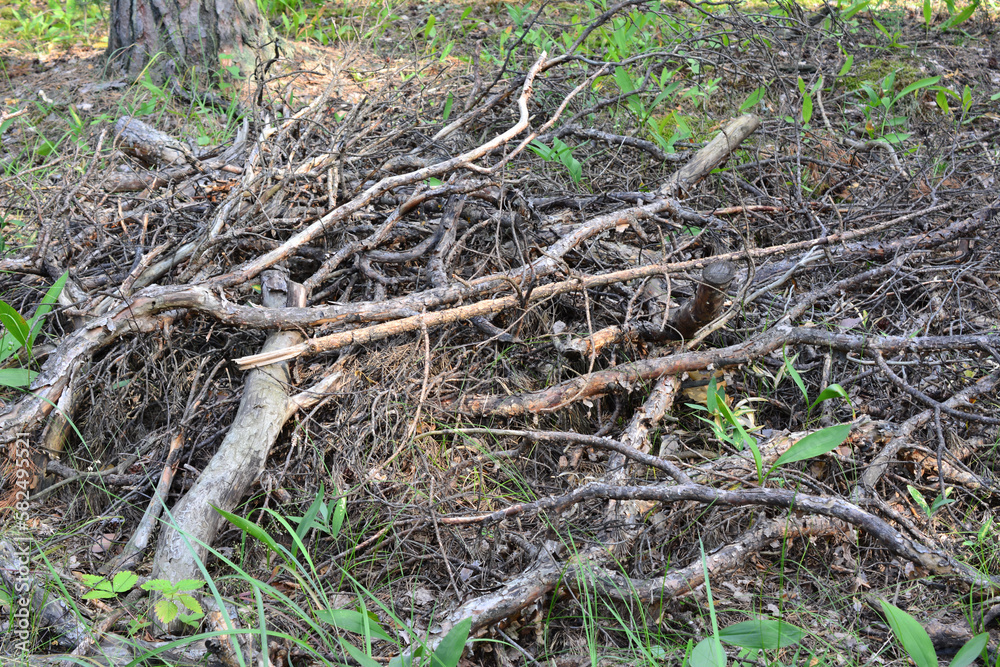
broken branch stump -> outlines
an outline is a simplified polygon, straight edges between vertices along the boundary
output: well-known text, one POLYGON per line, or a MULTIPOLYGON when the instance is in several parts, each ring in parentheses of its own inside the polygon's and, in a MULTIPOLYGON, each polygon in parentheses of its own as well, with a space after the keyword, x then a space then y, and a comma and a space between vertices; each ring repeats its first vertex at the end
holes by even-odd
POLYGON ((697 286, 694 298, 688 300, 676 313, 676 317, 669 318, 673 330, 683 339, 690 339, 704 326, 713 321, 721 312, 725 297, 725 291, 731 283, 735 275, 735 265, 727 261, 718 261, 708 265, 703 269, 702 280, 697 286))

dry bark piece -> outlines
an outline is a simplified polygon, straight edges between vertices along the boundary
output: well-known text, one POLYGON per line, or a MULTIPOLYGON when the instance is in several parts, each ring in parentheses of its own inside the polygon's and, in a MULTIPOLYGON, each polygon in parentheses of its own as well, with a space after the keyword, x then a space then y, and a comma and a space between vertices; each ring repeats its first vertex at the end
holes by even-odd
MULTIPOLYGON (((649 434, 660 422, 673 405, 680 387, 680 379, 676 376, 664 376, 657 381, 648 398, 632 417, 622 437, 623 444, 643 454, 648 454, 650 449, 649 434)), ((607 506, 606 517, 614 528, 611 536, 603 536, 604 541, 612 543, 615 557, 623 558, 632 552, 634 543, 640 532, 639 522, 641 515, 651 508, 651 504, 640 501, 610 501, 607 506)), ((628 459, 623 452, 613 452, 608 459, 604 481, 611 485, 624 483, 629 478, 628 459)), ((671 473, 677 483, 691 482, 686 474, 671 463, 662 460, 662 464, 672 468, 671 473)))
POLYGON ((103 185, 105 190, 110 193, 135 192, 146 190, 153 190, 164 187, 178 179, 191 175, 197 171, 194 167, 186 166, 158 173, 131 173, 113 174, 103 179, 103 185))
POLYGON ((659 194, 668 197, 682 197, 685 192, 723 162, 735 148, 759 127, 760 121, 755 115, 747 114, 732 121, 706 146, 698 152, 690 162, 671 176, 659 189, 659 194))
POLYGON ((189 148, 173 137, 135 118, 126 116, 118 119, 115 124, 115 132, 119 139, 122 150, 148 163, 155 163, 165 165, 172 165, 196 160, 189 148))

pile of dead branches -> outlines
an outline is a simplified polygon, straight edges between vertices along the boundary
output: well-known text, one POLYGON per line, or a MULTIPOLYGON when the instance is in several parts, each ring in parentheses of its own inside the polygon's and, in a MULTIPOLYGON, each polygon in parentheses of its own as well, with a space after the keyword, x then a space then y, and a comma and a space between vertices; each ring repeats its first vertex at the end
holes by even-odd
MULTIPOLYGON (((69 271, 30 392, 8 397, 0 415, 0 438, 8 447, 28 436, 33 457, 7 459, 3 481, 8 506, 21 498, 15 480, 30 477, 37 508, 62 497, 64 520, 123 515, 124 527, 105 519, 91 524, 95 543, 108 533, 132 537, 110 551, 84 549, 95 573, 134 568, 155 545, 150 576, 173 580, 198 577, 210 545, 236 540, 213 507, 233 511, 253 493, 252 507, 277 505, 294 515, 321 484, 347 492, 352 540, 313 547, 328 566, 350 556, 358 580, 415 588, 418 571, 441 592, 435 634, 470 616, 478 633, 517 615, 558 588, 595 591, 614 600, 667 604, 704 583, 699 537, 711 551, 704 564, 712 577, 746 566, 750 555, 779 540, 830 538, 848 570, 873 546, 898 566, 878 575, 888 582, 915 569, 987 593, 999 584, 902 508, 907 483, 965 504, 995 506, 994 483, 977 447, 993 440, 1000 418, 991 413, 998 380, 996 200, 986 185, 994 170, 975 123, 933 137, 923 150, 906 152, 884 140, 859 141, 834 128, 848 93, 828 102, 810 130, 787 120, 801 73, 835 75, 840 65, 833 35, 802 21, 782 26, 731 12, 705 24, 744 36, 739 58, 694 34, 688 51, 742 100, 764 79, 772 82, 758 114, 720 113, 698 142, 679 142, 671 154, 644 137, 623 96, 598 94, 619 63, 580 54, 580 41, 564 55, 512 50, 507 68, 454 83, 465 108, 448 124, 420 122, 413 79, 395 89, 371 90, 345 113, 334 86, 298 110, 261 82, 257 104, 232 143, 202 155, 137 118, 125 117, 95 139, 95 157, 81 176, 44 195, 26 192, 22 179, 6 178, 3 196, 37 231, 37 243, 1 260, 4 292, 28 313, 40 288, 69 271), (712 438, 686 406, 708 385, 760 402, 750 411, 764 469, 817 426, 852 423, 849 439, 810 467, 789 466, 762 483, 752 455, 712 438), (579 188, 528 148, 557 138, 574 144, 585 169, 579 188), (792 382, 779 383, 792 357, 810 398, 837 382, 851 402, 825 401, 811 416, 792 382), (947 180, 935 168, 945 151, 955 156, 947 180), (803 48, 814 51, 812 71, 799 66, 803 48), (509 491, 514 476, 529 498, 509 491)), ((638 3, 626 2, 594 20, 594 30, 638 3)), ((949 505, 956 526, 976 531, 967 513, 949 505)), ((646 63, 651 72, 673 56, 656 53, 646 63)))

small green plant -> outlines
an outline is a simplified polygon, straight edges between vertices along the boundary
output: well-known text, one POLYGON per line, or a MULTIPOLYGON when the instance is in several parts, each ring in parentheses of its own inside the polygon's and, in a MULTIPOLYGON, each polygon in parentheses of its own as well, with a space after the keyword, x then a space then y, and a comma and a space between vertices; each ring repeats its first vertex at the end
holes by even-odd
MULTIPOLYGON (((711 97, 720 89, 721 77, 705 79, 703 83, 697 83, 682 93, 682 97, 689 99, 697 106, 705 107, 711 97)), ((687 63, 688 67, 693 75, 697 76, 701 75, 702 69, 701 61, 693 58, 689 58, 687 63)))
POLYGON ((92 589, 83 595, 83 599, 111 599, 129 591, 135 586, 138 578, 133 572, 127 571, 118 572, 111 580, 97 575, 81 574, 82 582, 92 589))
POLYGON ((840 79, 847 75, 853 66, 854 58, 853 54, 849 54, 845 51, 843 51, 843 46, 841 48, 845 55, 845 59, 844 63, 839 70, 837 75, 837 79, 840 79))
MULTIPOLYGON (((240 571, 240 576, 257 589, 261 589, 283 603, 304 623, 314 630, 317 638, 328 646, 337 645, 362 667, 375 667, 380 664, 372 657, 372 640, 385 641, 400 647, 402 652, 389 662, 390 667, 409 667, 419 657, 428 655, 422 638, 411 632, 408 643, 411 649, 405 649, 396 638, 382 627, 377 616, 365 607, 364 597, 359 596, 358 609, 339 609, 323 603, 327 598, 324 583, 302 541, 310 529, 319 529, 336 537, 345 518, 346 502, 343 497, 331 505, 324 500, 322 488, 303 517, 291 519, 299 524, 295 530, 288 519, 269 509, 265 511, 287 531, 295 547, 291 549, 281 544, 254 522, 216 507, 217 512, 230 523, 256 539, 281 560, 280 566, 294 578, 313 605, 312 609, 302 609, 278 591, 262 584, 240 571), (323 624, 361 636, 363 650, 341 636, 328 636, 323 624)), ((471 628, 471 619, 465 619, 452 627, 429 655, 430 665, 434 667, 457 667, 471 628)), ((408 628, 407 624, 377 597, 367 594, 400 628, 408 628)), ((360 589, 359 584, 342 568, 342 576, 360 589)), ((234 567, 234 563, 223 557, 223 561, 234 567)))
POLYGON ((845 442, 850 433, 851 424, 840 424, 816 431, 804 437, 798 441, 778 458, 768 471, 765 477, 769 476, 774 470, 783 465, 794 462, 811 459, 827 453, 835 449, 845 442))
POLYGON ((943 495, 938 495, 932 503, 928 504, 921 492, 912 485, 907 485, 907 489, 912 498, 921 509, 928 519, 932 518, 938 511, 946 505, 956 501, 948 497, 952 491, 952 487, 946 488, 943 495))
POLYGON ((903 31, 897 30, 891 31, 883 25, 880 21, 873 17, 872 22, 876 27, 889 41, 889 48, 906 48, 906 45, 899 41, 903 31))
MULTIPOLYGON (((923 626, 910 614, 884 600, 879 601, 896 639, 901 645, 911 660, 919 667, 938 667, 939 663, 932 641, 923 626)), ((950 663, 950 667, 967 667, 980 657, 986 658, 985 649, 989 639, 989 633, 982 633, 969 640, 958 652, 950 663)))
MULTIPOLYGON (((807 635, 806 631, 781 619, 757 618, 738 623, 720 630, 714 607, 714 603, 703 543, 700 545, 703 570, 712 634, 690 649, 690 642, 685 663, 691 667, 724 667, 727 663, 726 654, 722 646, 722 642, 741 648, 737 659, 747 661, 762 657, 765 651, 773 651, 797 644, 807 635)), ((768 664, 766 658, 763 663, 757 664, 768 664)))
POLYGON ((806 84, 802 78, 798 76, 798 88, 802 96, 801 121, 804 127, 808 127, 810 121, 813 113, 813 97, 822 86, 823 82, 823 78, 821 74, 818 79, 811 89, 807 90, 806 84))
MULTIPOLYGON (((953 90, 944 86, 934 86, 930 89, 936 91, 936 103, 943 113, 947 114, 951 114, 952 110, 949 103, 949 98, 958 101, 961 108, 962 124, 968 124, 976 120, 979 116, 972 115, 971 112, 974 102, 973 90, 969 85, 965 85, 960 94, 953 90)), ((990 100, 995 101, 1000 98, 1000 92, 991 96, 990 100)))
MULTIPOLYGON (((755 618, 732 625, 720 630, 718 635, 720 640, 728 644, 739 647, 741 650, 737 657, 747 661, 765 657, 763 652, 776 650, 797 644, 807 635, 806 631, 790 623, 779 619, 765 618, 755 618)), ((756 664, 769 664, 765 658, 762 663, 756 664)))
POLYGON ((530 150, 547 162, 557 162, 563 165, 567 170, 573 182, 578 185, 582 178, 582 165, 572 154, 573 149, 564 142, 558 138, 553 138, 551 148, 536 140, 527 146, 530 150))
MULTIPOLYGON (((0 364, 23 348, 30 359, 35 339, 39 335, 45 317, 52 309, 68 278, 68 272, 62 275, 47 291, 33 316, 27 320, 5 301, 0 300, 0 322, 5 330, 0 339, 0 364)), ((27 368, 0 368, 0 386, 11 387, 28 387, 37 375, 37 372, 27 368)))
MULTIPOLYGON (((0 256, 6 255, 11 249, 7 241, 7 237, 6 228, 20 228, 24 226, 23 221, 5 212, 0 211, 0 256)), ((0 135, 3 135, 3 127, 0 125, 0 135)))
POLYGON ((26 2, 12 9, 14 26, 12 31, 18 38, 32 43, 37 47, 63 45, 68 47, 75 43, 88 40, 97 36, 95 30, 102 19, 99 3, 79 3, 75 0, 47 0, 44 12, 26 2))
POLYGON ((331 539, 336 539, 340 533, 346 514, 346 497, 342 497, 332 505, 325 502, 325 486, 321 484, 314 501, 307 510, 303 517, 287 517, 289 521, 298 523, 295 532, 299 539, 292 545, 291 556, 295 557, 299 549, 299 544, 303 542, 308 532, 314 529, 318 532, 326 533, 331 539))
MULTIPOLYGON (((706 396, 706 405, 686 404, 693 409, 708 412, 713 418, 697 417, 712 427, 715 436, 741 450, 750 449, 757 471, 759 484, 763 485, 766 479, 780 466, 821 456, 839 447, 850 436, 851 424, 841 424, 822 429, 803 437, 776 459, 769 469, 764 470, 762 457, 758 444, 743 425, 740 418, 750 411, 744 408, 735 412, 727 405, 725 395, 717 386, 714 376, 709 383, 706 396)), ((835 391, 830 397, 838 395, 835 391)))
MULTIPOLYGON (((842 21, 849 22, 858 13, 867 8, 870 3, 870 0, 857 0, 841 11, 840 17, 842 21)), ((838 0, 838 7, 841 5, 840 0, 838 0)))
MULTIPOLYGON (((949 17, 945 22, 938 26, 938 31, 944 31, 956 27, 968 20, 979 7, 981 0, 974 0, 962 10, 958 10, 955 0, 945 0, 945 5, 947 9, 949 17)), ((925 26, 929 31, 933 15, 930 0, 924 0, 923 7, 923 17, 925 22, 925 26)))
POLYGON ((129 114, 133 116, 142 116, 154 114, 161 103, 165 104, 170 100, 171 95, 164 87, 156 85, 153 81, 148 69, 144 76, 139 78, 137 82, 139 86, 147 91, 150 95, 149 99, 144 100, 130 110, 129 114))
POLYGON ((895 79, 897 72, 892 72, 879 82, 875 83, 867 82, 861 83, 860 87, 867 96, 865 103, 864 113, 867 120, 866 129, 872 139, 880 137, 891 143, 898 143, 908 138, 911 134, 901 132, 885 133, 886 126, 895 127, 904 125, 906 121, 905 116, 895 116, 891 113, 894 106, 910 93, 915 93, 924 88, 935 86, 940 80, 940 76, 927 77, 914 82, 905 87, 900 93, 894 94, 895 79))
POLYGON ((743 113, 751 109, 759 103, 763 98, 767 90, 767 86, 761 86, 754 90, 744 101, 739 108, 740 113, 743 113))
POLYGON ((750 411, 745 408, 734 413, 727 404, 724 391, 718 388, 715 376, 710 379, 706 394, 706 405, 686 404, 692 409, 708 412, 711 418, 697 416, 700 420, 706 423, 711 427, 716 438, 733 446, 740 450, 749 449, 751 451, 758 475, 758 483, 763 484, 765 477, 763 466, 763 460, 756 439, 752 437, 739 419, 750 411))
POLYGON ((788 358, 787 352, 783 349, 783 365, 774 378, 774 388, 777 389, 786 374, 791 378, 802 394, 808 407, 806 420, 807 424, 814 408, 824 401, 836 398, 843 398, 852 410, 852 419, 855 415, 848 393, 838 384, 834 383, 822 390, 815 400, 810 404, 808 391, 802 378, 794 365, 797 355, 788 358))
POLYGON ((993 517, 989 516, 978 532, 971 533, 976 539, 967 539, 962 542, 963 546, 968 547, 980 547, 988 545, 992 548, 997 544, 996 540, 990 538, 991 530, 993 527, 993 517))
POLYGON ((446 99, 443 110, 442 115, 442 122, 446 124, 451 114, 454 101, 453 93, 449 92, 446 99))
POLYGON ((192 579, 181 581, 175 584, 161 579, 151 579, 140 586, 148 592, 157 591, 161 596, 154 606, 154 612, 161 623, 165 625, 172 623, 176 619, 188 625, 196 625, 198 620, 205 616, 202 606, 191 593, 203 587, 206 582, 192 579), (191 613, 181 614, 182 609, 186 609, 191 613))
POLYGON ((704 544, 699 540, 703 573, 706 590, 707 601, 712 631, 712 635, 700 641, 689 653, 686 657, 685 664, 691 667, 726 667, 726 653, 721 644, 719 627, 711 587, 704 544))
POLYGON ((503 52, 510 38, 523 35, 522 40, 525 44, 533 47, 539 51, 555 52, 560 46, 547 30, 536 24, 527 28, 538 10, 532 8, 530 0, 522 8, 514 5, 506 5, 508 14, 516 30, 505 30, 500 33, 500 48, 503 52))
POLYGON ((133 637, 145 628, 152 624, 144 618, 146 617, 136 617, 129 621, 127 633, 133 637))

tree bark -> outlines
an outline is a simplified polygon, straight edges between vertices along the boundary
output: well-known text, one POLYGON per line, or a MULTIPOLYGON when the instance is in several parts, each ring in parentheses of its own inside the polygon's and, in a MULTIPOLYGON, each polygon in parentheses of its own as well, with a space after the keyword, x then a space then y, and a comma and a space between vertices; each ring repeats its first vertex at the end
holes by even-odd
POLYGON ((132 78, 137 77, 148 67, 155 80, 162 80, 173 73, 194 68, 200 77, 209 77, 222 70, 221 58, 226 58, 241 66, 244 77, 252 74, 257 51, 264 48, 266 56, 274 54, 274 34, 257 7, 256 0, 111 0, 110 31, 106 56, 110 67, 132 78))

